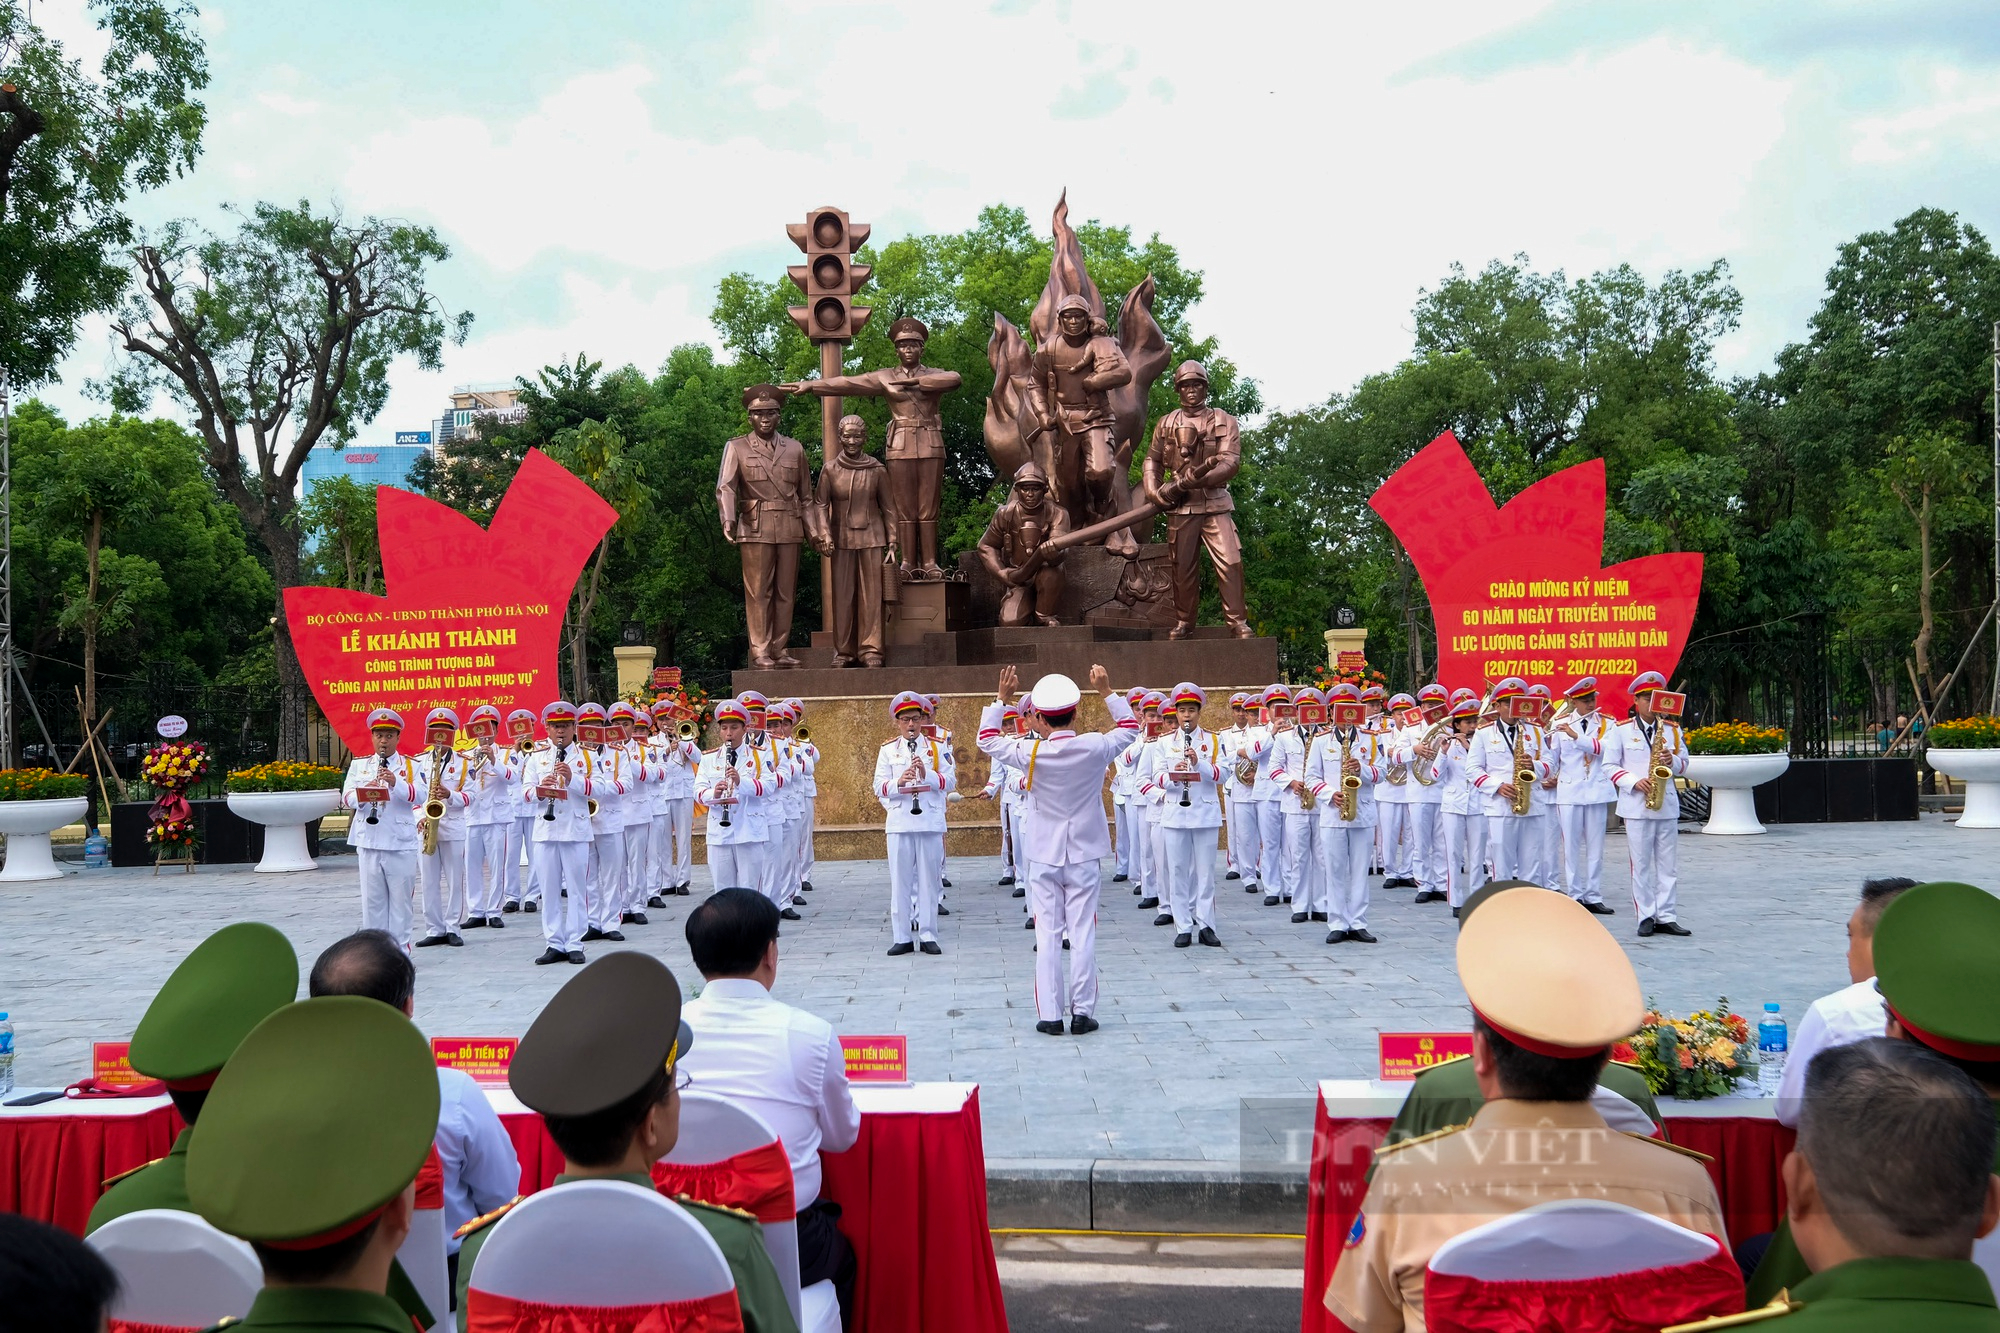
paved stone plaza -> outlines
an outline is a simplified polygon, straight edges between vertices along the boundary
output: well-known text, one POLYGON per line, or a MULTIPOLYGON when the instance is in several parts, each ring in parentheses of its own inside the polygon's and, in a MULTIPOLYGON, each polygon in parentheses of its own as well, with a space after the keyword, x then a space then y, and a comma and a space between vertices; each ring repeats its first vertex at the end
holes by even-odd
MULTIPOLYGON (((1108 885, 1100 931, 1103 1030, 1081 1040, 1035 1033, 1031 945, 1020 903, 995 886, 995 861, 953 860, 949 918, 940 922, 944 957, 887 958, 886 877, 882 862, 821 862, 805 923, 785 927, 777 992, 852 1033, 908 1033, 915 1078, 978 1081, 990 1158, 1238 1159, 1242 1098, 1297 1099, 1278 1113, 1308 1129, 1316 1080, 1372 1073, 1378 1031, 1463 1030, 1468 1021, 1452 964, 1453 922, 1443 904, 1412 905, 1410 891, 1377 892, 1369 921, 1381 944, 1323 946, 1325 926, 1297 926, 1232 883, 1219 884, 1221 949, 1177 949, 1121 885, 1108 885)), ((1937 815, 1916 824, 1780 826, 1759 838, 1682 837, 1681 918, 1694 937, 1634 939, 1620 836, 1608 839, 1607 897, 1620 911, 1606 922, 1629 946, 1649 996, 1674 1011, 1700 1007, 1724 993, 1745 1013, 1775 998, 1795 1024, 1810 1000, 1845 983, 1843 925, 1864 876, 1900 874, 2000 886, 2000 832, 1957 831, 1937 815)), ((354 861, 334 856, 313 874, 268 877, 233 869, 156 876, 149 870, 86 870, 48 883, 0 886, 0 1003, 18 1027, 20 1085, 61 1085, 85 1075, 90 1040, 124 1039, 173 965, 212 928, 246 917, 272 922, 297 942, 304 968, 355 921, 354 861)), ((468 932, 466 948, 420 950, 417 1022, 432 1035, 518 1034, 573 969, 530 965, 542 946, 537 917, 510 916, 508 930, 468 932)), ((708 890, 705 868, 696 868, 695 893, 629 931, 632 946, 657 952, 687 984, 696 982, 681 929, 688 909, 708 890)))

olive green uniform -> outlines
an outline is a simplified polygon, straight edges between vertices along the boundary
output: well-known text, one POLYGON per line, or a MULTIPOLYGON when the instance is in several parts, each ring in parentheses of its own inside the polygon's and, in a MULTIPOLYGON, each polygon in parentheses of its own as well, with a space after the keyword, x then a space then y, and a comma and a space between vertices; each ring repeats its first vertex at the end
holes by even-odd
MULTIPOLYGON (((1461 1056, 1420 1072, 1386 1136, 1384 1146, 1468 1123, 1484 1103, 1470 1057, 1461 1056)), ((1609 1062, 1599 1078, 1600 1085, 1635 1103, 1657 1126, 1660 1115, 1642 1072, 1632 1066, 1609 1062)))
POLYGON ((265 1288, 257 1295, 246 1318, 217 1325, 207 1332, 248 1333, 256 1329, 283 1333, 410 1333, 409 1316, 392 1300, 379 1294, 348 1289, 312 1288, 265 1288))
MULTIPOLYGON (((746 1333, 797 1333, 781 1282, 763 1244, 761 1224, 747 1212, 710 1205, 682 1196, 674 1200, 694 1216, 717 1243, 729 1265, 734 1281, 746 1333)), ((477 1219, 463 1231, 457 1274, 457 1322, 461 1333, 466 1329, 468 1316, 467 1291, 479 1249, 506 1209, 477 1219)), ((624 1173, 599 1177, 559 1174, 553 1185, 589 1179, 608 1179, 655 1189, 654 1181, 644 1173, 624 1173)))
POLYGON ((1790 1295, 1791 1305, 1762 1310, 1770 1302, 1753 1302, 1753 1317, 1738 1316, 1677 1326, 1688 1332, 1749 1324, 1786 1333, 2000 1333, 2000 1311, 1985 1273, 1973 1262, 1900 1258, 1862 1258, 1843 1263, 1804 1280, 1790 1295))

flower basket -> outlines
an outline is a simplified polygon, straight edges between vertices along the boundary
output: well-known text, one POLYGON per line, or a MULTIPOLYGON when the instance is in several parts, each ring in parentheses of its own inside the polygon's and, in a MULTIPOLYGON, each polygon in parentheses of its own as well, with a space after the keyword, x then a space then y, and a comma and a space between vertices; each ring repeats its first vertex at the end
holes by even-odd
POLYGON ((2000 749, 2000 716, 1981 715, 1936 723, 1926 733, 1927 744, 1934 748, 1961 749, 2000 749))
POLYGON ((86 796, 87 780, 83 775, 59 773, 51 769, 30 768, 26 769, 0 769, 0 802, 66 800, 86 796))
POLYGON ((225 781, 225 792, 232 794, 340 790, 345 774, 340 768, 297 761, 275 761, 230 772, 225 781))
POLYGON ((185 793, 205 778, 211 765, 205 744, 192 741, 167 741, 150 749, 141 763, 141 777, 158 791, 149 813, 148 844, 155 849, 155 865, 180 862, 192 869, 198 838, 193 812, 185 793))
POLYGON ((1927 733, 1924 760, 1933 770, 1964 784, 1964 808, 1955 826, 1967 829, 2000 829, 2000 717, 1983 715, 1934 724, 1927 733))
POLYGON ((6 836, 5 866, 0 866, 0 883, 59 878, 62 873, 54 861, 50 833, 83 817, 88 807, 86 779, 81 775, 61 774, 49 769, 0 769, 0 833, 6 836))
POLYGON ((1786 752, 1787 736, 1783 728, 1731 721, 1706 726, 1687 731, 1685 737, 1690 756, 1774 754, 1786 752))
POLYGON ((1755 1074, 1755 1050, 1746 1018, 1729 1010, 1726 997, 1720 997, 1715 1007, 1680 1018, 1662 1014, 1656 1005, 1650 1005, 1639 1031, 1627 1041, 1614 1045, 1612 1059, 1638 1065, 1654 1095, 1669 1095, 1680 1100, 1711 1099, 1731 1092, 1737 1079, 1755 1074))

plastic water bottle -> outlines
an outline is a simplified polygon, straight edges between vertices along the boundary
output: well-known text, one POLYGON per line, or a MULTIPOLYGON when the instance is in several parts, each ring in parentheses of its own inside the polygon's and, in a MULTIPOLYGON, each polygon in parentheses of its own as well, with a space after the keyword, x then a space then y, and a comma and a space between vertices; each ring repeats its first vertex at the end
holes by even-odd
POLYGON ((0 1097, 4 1097, 13 1092, 15 1085, 15 1072, 14 1029, 7 1012, 0 1010, 0 1097))
POLYGON ((1760 1096, 1771 1097, 1776 1095, 1782 1078, 1788 1051, 1788 1027, 1780 1012, 1780 1005, 1776 1002, 1765 1002, 1763 1016, 1758 1026, 1758 1083, 1760 1096))
POLYGON ((84 859, 83 863, 86 868, 100 868, 109 865, 109 843, 100 830, 93 829, 84 841, 84 859))

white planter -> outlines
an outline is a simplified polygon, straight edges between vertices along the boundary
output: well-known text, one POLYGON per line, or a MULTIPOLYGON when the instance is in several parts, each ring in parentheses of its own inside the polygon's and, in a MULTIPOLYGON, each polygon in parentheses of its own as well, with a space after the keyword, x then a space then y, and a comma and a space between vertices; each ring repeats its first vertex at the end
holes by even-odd
POLYGON ((1764 754, 1732 755, 1690 755, 1688 761, 1687 778, 1710 789, 1710 818, 1701 831, 1710 835, 1744 835, 1763 834, 1766 830, 1756 816, 1753 789, 1780 776, 1789 768, 1789 752, 1764 754))
POLYGON ((1957 827, 1971 829, 2000 829, 2000 748, 1962 749, 1931 747, 1926 753, 1926 760, 1933 769, 1963 783, 1965 788, 1963 813, 1956 822, 1957 827))
POLYGON ((74 797, 40 800, 0 801, 0 832, 7 836, 5 864, 0 870, 0 882, 32 881, 59 878, 63 872, 55 865, 49 834, 83 816, 88 806, 87 797, 74 797))
POLYGON ((229 809, 240 817, 265 826, 263 855, 255 870, 261 873, 278 873, 316 870, 317 862, 308 854, 307 823, 339 809, 342 794, 338 788, 290 792, 228 793, 226 798, 229 809))

